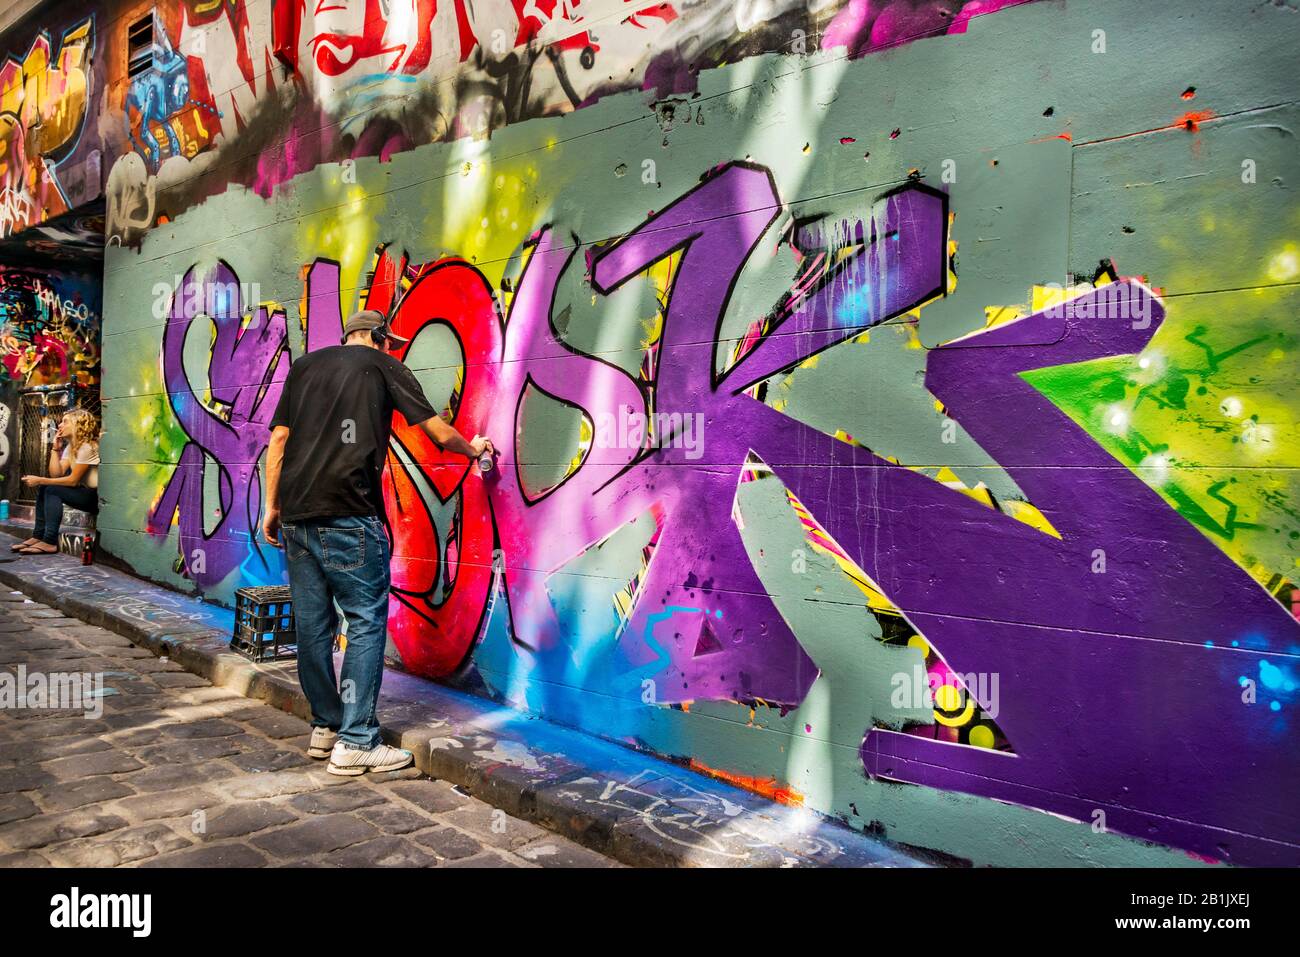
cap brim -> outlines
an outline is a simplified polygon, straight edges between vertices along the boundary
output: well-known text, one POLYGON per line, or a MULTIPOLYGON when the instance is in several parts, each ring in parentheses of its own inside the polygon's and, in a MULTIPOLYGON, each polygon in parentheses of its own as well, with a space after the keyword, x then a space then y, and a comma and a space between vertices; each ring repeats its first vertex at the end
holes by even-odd
POLYGON ((391 344, 400 346, 408 344, 411 340, 408 338, 402 337, 389 332, 386 336, 386 338, 391 344))

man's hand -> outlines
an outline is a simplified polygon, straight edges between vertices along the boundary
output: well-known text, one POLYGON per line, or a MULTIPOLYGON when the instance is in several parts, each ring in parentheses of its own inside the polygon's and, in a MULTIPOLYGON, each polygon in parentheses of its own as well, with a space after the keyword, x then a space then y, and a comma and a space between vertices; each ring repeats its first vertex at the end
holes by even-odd
POLYGON ((495 454, 495 448, 489 439, 483 436, 476 435, 470 443, 473 454, 471 457, 476 459, 482 455, 485 451, 490 452, 495 454))
POLYGON ((279 533, 281 525, 280 520, 280 507, 279 484, 285 450, 290 433, 286 426, 276 426, 272 431, 266 454, 265 485, 266 495, 262 530, 265 541, 275 547, 281 547, 279 533))
POLYGON ((281 547, 279 533, 281 525, 280 518, 280 512, 278 508, 266 510, 262 527, 264 539, 270 544, 276 547, 281 547))

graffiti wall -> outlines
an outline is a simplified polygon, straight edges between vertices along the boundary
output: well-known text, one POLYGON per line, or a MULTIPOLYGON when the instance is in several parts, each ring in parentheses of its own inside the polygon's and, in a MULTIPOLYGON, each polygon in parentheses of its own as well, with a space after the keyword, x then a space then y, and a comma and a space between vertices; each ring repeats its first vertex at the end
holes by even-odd
POLYGON ((26 25, 6 32, 4 48, 0 50, 0 239, 58 216, 101 196, 104 170, 102 146, 94 124, 98 98, 103 95, 103 68, 96 64, 97 8, 78 4, 61 4, 58 9, 28 20, 26 25))
POLYGON ((134 245, 148 229, 236 183, 268 196, 290 178, 326 163, 392 155, 431 142, 486 135, 514 122, 572 112, 620 91, 642 90, 660 97, 697 93, 700 71, 771 51, 801 57, 819 48, 853 59, 927 37, 964 33, 975 17, 1031 0, 757 0, 654 3, 650 0, 505 0, 440 4, 431 0, 178 0, 158 5, 140 1, 120 4, 109 49, 110 103, 121 119, 111 141, 109 241, 134 245), (124 79, 126 32, 142 16, 154 18, 153 68, 124 79))
POLYGON ((0 458, 0 497, 14 499, 27 496, 19 486, 19 464, 21 395, 36 387, 69 384, 81 395, 97 393, 100 374, 101 282, 99 275, 36 267, 0 265, 0 458))
POLYGON ((1298 864, 1296 729, 1300 596, 1293 585, 1300 528, 1295 443, 1300 212, 1286 194, 1299 173, 1290 64, 1300 23, 1280 7, 1219 0, 1167 17, 1152 4, 969 3, 434 4, 299 4, 286 29, 251 2, 176 4, 174 48, 187 67, 122 115, 138 146, 114 165, 108 221, 136 223, 106 257, 102 538, 142 575, 228 603, 236 586, 284 580, 283 556, 258 536, 267 423, 293 360, 338 341, 343 318, 362 305, 391 312, 408 364, 457 429, 494 438, 500 467, 487 478, 398 419, 384 483, 394 556, 389 655, 396 665, 646 750, 891 839, 978 863, 1298 864), (188 54, 185 37, 202 35, 210 58, 188 54))
POLYGON ((22 387, 70 383, 82 388, 93 388, 99 376, 101 291, 97 275, 0 266, 0 359, 5 377, 22 387))

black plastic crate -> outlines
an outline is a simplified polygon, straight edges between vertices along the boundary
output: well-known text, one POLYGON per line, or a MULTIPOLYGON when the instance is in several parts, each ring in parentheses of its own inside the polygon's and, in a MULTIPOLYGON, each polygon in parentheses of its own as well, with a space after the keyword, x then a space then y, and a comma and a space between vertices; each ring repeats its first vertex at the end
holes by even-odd
POLYGON ((296 658, 296 629, 290 590, 287 586, 240 587, 235 593, 235 618, 234 633, 230 646, 232 650, 255 662, 267 662, 296 658))

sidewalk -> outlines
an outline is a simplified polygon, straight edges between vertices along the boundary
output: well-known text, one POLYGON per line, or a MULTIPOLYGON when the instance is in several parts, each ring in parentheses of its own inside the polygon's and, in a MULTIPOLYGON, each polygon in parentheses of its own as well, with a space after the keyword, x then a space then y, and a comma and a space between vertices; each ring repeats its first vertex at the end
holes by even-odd
POLYGON ((86 624, 14 591, 0 588, 0 676, 43 676, 47 683, 86 673, 100 676, 102 693, 87 700, 29 700, 0 709, 0 869, 43 867, 475 867, 617 867, 616 861, 505 813, 443 781, 430 780, 413 767, 389 774, 346 778, 331 775, 305 752, 310 727, 303 720, 219 687, 103 628, 86 624))
MULTIPOLYGON (((385 676, 379 709, 386 741, 414 751, 417 769, 517 818, 562 835, 598 853, 635 866, 857 867, 864 866, 925 866, 921 861, 891 846, 804 811, 783 806, 683 768, 428 681, 390 670, 385 676)), ((74 617, 116 633, 224 689, 306 719, 310 715, 296 680, 294 664, 256 665, 228 650, 232 613, 100 565, 85 567, 68 555, 0 559, 0 582, 74 617)), ((18 539, 0 533, 2 555, 18 539)))

